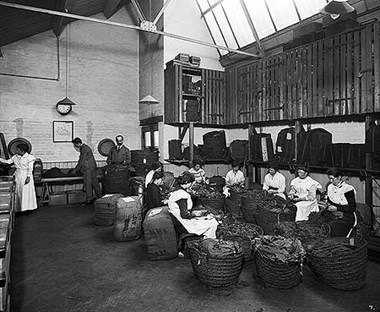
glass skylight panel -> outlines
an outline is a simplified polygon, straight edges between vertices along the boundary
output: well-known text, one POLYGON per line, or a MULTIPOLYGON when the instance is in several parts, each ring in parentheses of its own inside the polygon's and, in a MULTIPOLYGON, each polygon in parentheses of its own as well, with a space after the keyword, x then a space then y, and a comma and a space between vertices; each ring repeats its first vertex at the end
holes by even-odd
POLYGON ((294 0, 297 6, 299 12, 302 19, 305 19, 313 15, 318 13, 322 7, 323 8, 326 4, 326 0, 294 0))
POLYGON ((227 46, 230 48, 236 49, 239 47, 238 46, 232 32, 225 15, 221 6, 217 6, 213 11, 221 29, 223 33, 224 37, 227 42, 227 46))
POLYGON ((256 1, 249 0, 245 0, 246 5, 252 21, 260 39, 274 33, 275 31, 267 9, 264 0, 254 0, 256 1))
MULTIPOLYGON (((222 46, 226 46, 226 45, 223 38, 221 34, 218 26, 210 10, 204 17, 210 29, 211 34, 214 39, 216 44, 222 46)), ((220 50, 221 54, 225 54, 229 52, 226 50, 220 50)))
POLYGON ((242 47, 254 42, 256 42, 252 32, 240 3, 240 1, 232 0, 226 0, 221 3, 226 12, 228 20, 230 21, 232 29, 238 41, 240 47, 242 47))
POLYGON ((292 0, 266 0, 271 15, 278 31, 285 28, 300 21, 297 15, 295 7, 292 0))

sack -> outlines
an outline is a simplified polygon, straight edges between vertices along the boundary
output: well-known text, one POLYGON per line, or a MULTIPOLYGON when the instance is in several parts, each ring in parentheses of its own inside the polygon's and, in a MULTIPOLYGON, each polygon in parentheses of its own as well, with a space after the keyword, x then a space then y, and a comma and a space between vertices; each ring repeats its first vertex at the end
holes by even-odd
POLYGON ((380 125, 374 125, 367 130, 366 135, 366 139, 365 143, 366 147, 366 152, 372 154, 372 169, 375 170, 380 170, 380 125))
POLYGON ((181 140, 170 140, 168 144, 169 144, 169 159, 175 159, 179 160, 183 158, 181 143, 181 140))
POLYGON ((275 151, 277 162, 288 164, 292 163, 295 158, 295 129, 294 127, 290 127, 288 128, 282 129, 278 134, 276 142, 276 151, 275 151))
POLYGON ((336 144, 332 144, 324 145, 321 150, 321 160, 320 164, 324 166, 343 168, 365 168, 365 144, 360 144, 338 143, 336 144))
POLYGON ((252 160, 257 161, 262 161, 266 162, 271 161, 274 159, 274 153, 273 142, 271 136, 271 134, 262 133, 258 134, 259 133, 254 133, 250 135, 249 140, 251 155, 252 160))
POLYGON ((235 140, 231 142, 229 147, 230 153, 231 158, 235 161, 242 162, 248 159, 248 140, 235 140))
POLYGON ((325 145, 332 144, 332 134, 326 130, 321 128, 317 128, 306 132, 300 132, 297 137, 299 143, 298 148, 297 155, 297 159, 298 163, 312 165, 321 165, 321 151, 325 145))
POLYGON ((134 196, 132 197, 124 197, 117 200, 115 217, 114 222, 114 236, 117 241, 122 241, 137 240, 141 236, 142 222, 142 208, 138 196, 134 196))

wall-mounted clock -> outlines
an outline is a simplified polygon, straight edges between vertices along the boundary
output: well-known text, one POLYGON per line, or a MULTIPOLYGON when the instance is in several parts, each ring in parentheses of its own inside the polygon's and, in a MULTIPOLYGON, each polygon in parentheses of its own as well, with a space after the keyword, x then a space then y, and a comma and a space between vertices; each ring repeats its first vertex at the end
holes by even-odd
POLYGON ((69 114, 72 110, 72 106, 76 104, 71 101, 71 100, 66 97, 66 98, 60 101, 56 104, 56 110, 59 114, 64 115, 65 115, 69 114))

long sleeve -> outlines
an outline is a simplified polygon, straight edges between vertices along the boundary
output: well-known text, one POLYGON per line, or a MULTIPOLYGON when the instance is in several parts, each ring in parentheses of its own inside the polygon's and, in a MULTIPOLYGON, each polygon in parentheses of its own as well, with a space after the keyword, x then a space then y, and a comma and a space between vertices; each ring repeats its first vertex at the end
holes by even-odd
POLYGON ((109 165, 113 163, 113 158, 114 158, 113 156, 115 149, 116 148, 112 147, 109 152, 108 157, 107 155, 107 159, 106 161, 108 165, 109 165))
POLYGON ((8 160, 1 158, 0 157, 0 162, 3 163, 8 164, 12 164, 13 163, 13 159, 12 158, 10 159, 6 159, 8 160))
POLYGON ((349 213, 353 213, 356 209, 355 191, 351 190, 347 192, 343 194, 344 195, 348 203, 347 205, 342 205, 334 203, 330 200, 329 199, 329 203, 337 207, 337 210, 343 212, 349 213))
POLYGON ((278 185, 279 183, 278 188, 278 193, 284 193, 286 188, 286 186, 285 177, 281 175, 279 178, 278 185))
POLYGON ((185 199, 181 199, 177 201, 176 202, 178 206, 179 206, 181 218, 186 219, 190 219, 191 217, 191 215, 187 208, 187 200, 185 199))
POLYGON ((269 190, 269 186, 267 182, 267 174, 264 178, 263 185, 263 190, 269 190))
POLYGON ((159 187, 156 185, 152 183, 148 185, 146 197, 146 204, 148 209, 155 208, 153 207, 158 207, 163 205, 162 200, 162 198, 159 187))
POLYGON ((127 164, 130 164, 131 162, 131 153, 129 149, 127 147, 126 149, 126 160, 127 164))
POLYGON ((80 148, 80 154, 79 158, 78 163, 75 168, 75 171, 80 171, 84 163, 85 159, 85 152, 83 144, 80 148))
POLYGON ((28 162, 28 166, 27 175, 28 177, 32 177, 33 173, 35 158, 33 156, 29 156, 28 162))

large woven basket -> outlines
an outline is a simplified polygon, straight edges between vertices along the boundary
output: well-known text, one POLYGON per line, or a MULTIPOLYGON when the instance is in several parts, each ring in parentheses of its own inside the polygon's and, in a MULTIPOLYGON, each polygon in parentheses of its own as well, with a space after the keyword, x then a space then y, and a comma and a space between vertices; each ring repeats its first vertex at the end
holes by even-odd
POLYGON ((220 257, 211 256, 206 252, 197 249, 198 243, 194 242, 189 245, 189 250, 190 258, 194 273, 197 279, 202 283, 208 286, 215 287, 222 287, 229 286, 236 283, 242 270, 244 254, 241 248, 237 249, 236 252, 220 257))
POLYGON ((275 235, 279 235, 284 237, 293 238, 298 238, 304 246, 317 239, 326 238, 330 236, 330 227, 327 223, 321 222, 299 221, 295 222, 291 221, 285 221, 279 223, 275 225, 273 231, 275 235))
POLYGON ((296 214, 297 208, 296 206, 292 205, 287 206, 286 210, 278 213, 262 208, 261 204, 259 204, 257 209, 254 213, 256 224, 263 228, 265 234, 273 234, 275 225, 281 222, 288 221, 295 221, 296 214))
POLYGON ((328 238, 318 242, 307 253, 307 258, 313 272, 318 279, 325 284, 337 289, 346 290, 356 290, 361 288, 365 285, 367 268, 367 242, 364 240, 355 240, 354 246, 349 246, 349 239, 343 238, 328 238))
POLYGON ((266 286, 281 289, 289 289, 298 285, 302 280, 302 263, 305 255, 305 251, 298 239, 286 238, 279 236, 263 236, 254 240, 253 246, 255 258, 255 265, 256 273, 258 280, 266 286), (267 241, 271 241, 274 243, 269 245, 255 246, 256 242, 262 240, 267 241), (288 252, 281 251, 284 247, 288 252))
POLYGON ((220 211, 221 209, 224 213, 224 205, 225 201, 224 197, 219 197, 215 198, 199 198, 200 203, 204 206, 212 209, 216 211, 220 211))
POLYGON ((266 286, 271 287, 282 289, 289 289, 294 287, 298 285, 302 280, 301 268, 302 268, 300 263, 291 262, 289 263, 284 263, 280 261, 267 258, 263 255, 258 252, 257 251, 255 259, 257 274, 260 279, 266 286))
POLYGON ((241 207, 240 207, 243 217, 246 222, 252 223, 256 223, 255 216, 254 214, 258 208, 257 206, 259 202, 259 198, 264 196, 265 193, 261 190, 253 190, 246 193, 242 194, 241 199, 241 207))

